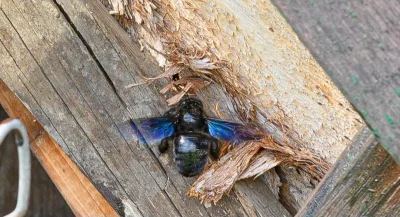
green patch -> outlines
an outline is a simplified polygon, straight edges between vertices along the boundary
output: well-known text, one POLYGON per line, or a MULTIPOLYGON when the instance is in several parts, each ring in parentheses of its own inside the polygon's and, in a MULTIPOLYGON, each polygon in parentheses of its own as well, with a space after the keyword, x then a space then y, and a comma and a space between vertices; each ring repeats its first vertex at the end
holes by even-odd
POLYGON ((389 114, 385 114, 385 118, 387 122, 391 125, 393 125, 395 123, 393 119, 389 114))
POLYGON ((361 216, 366 216, 366 215, 369 211, 369 209, 367 207, 364 212, 363 212, 361 216))
POLYGON ((373 127, 372 132, 375 136, 375 137, 380 138, 380 135, 378 130, 374 128, 373 127))
POLYGON ((354 156, 353 156, 349 154, 347 154, 347 156, 350 161, 354 160, 354 156))
POLYGON ((388 135, 387 138, 389 141, 394 141, 394 136, 392 135, 388 135))
POLYGON ((311 5, 314 5, 315 0, 311 0, 309 1, 311 5))
POLYGON ((366 34, 364 34, 362 38, 365 40, 368 38, 366 34))
POLYGON ((378 40, 376 41, 378 45, 377 44, 378 48, 380 48, 383 52, 385 49, 384 45, 383 45, 381 40, 378 40))
POLYGON ((360 114, 361 112, 362 116, 366 117, 364 116, 367 116, 368 112, 365 110, 360 110, 360 114))
POLYGON ((351 75, 350 78, 353 84, 357 84, 358 83, 358 79, 353 75, 351 75))
POLYGON ((398 97, 400 97, 400 87, 396 87, 398 88, 395 88, 395 92, 398 97))
POLYGON ((380 48, 383 52, 385 49, 385 48, 383 44, 378 44, 378 48, 380 48))
POLYGON ((357 15, 351 10, 350 9, 349 13, 353 19, 356 19, 357 17, 357 15))

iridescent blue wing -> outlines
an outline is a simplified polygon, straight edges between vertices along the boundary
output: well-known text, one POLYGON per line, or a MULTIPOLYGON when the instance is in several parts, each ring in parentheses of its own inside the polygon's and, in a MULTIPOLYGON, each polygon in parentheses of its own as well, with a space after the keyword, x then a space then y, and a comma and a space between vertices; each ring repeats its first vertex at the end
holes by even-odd
POLYGON ((142 120, 132 120, 131 119, 130 124, 135 133, 141 142, 146 144, 153 143, 160 141, 165 138, 170 136, 174 134, 175 129, 174 125, 170 118, 164 117, 156 117, 158 118, 153 118, 142 120))
POLYGON ((262 137, 261 133, 254 129, 238 123, 228 121, 212 118, 208 118, 207 121, 209 131, 210 135, 218 139, 232 142, 233 143, 240 143, 244 141, 261 139, 260 138, 262 137))

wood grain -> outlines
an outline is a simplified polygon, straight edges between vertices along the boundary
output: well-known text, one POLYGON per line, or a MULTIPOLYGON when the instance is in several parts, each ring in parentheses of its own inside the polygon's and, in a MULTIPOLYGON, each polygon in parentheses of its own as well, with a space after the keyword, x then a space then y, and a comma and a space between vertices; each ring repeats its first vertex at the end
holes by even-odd
POLYGON ((378 143, 373 134, 365 127, 355 138, 352 145, 347 148, 342 154, 340 158, 317 188, 306 204, 297 214, 298 217, 329 216, 399 216, 400 212, 400 167, 386 151, 378 143))
MULTIPOLYGON (((234 193, 223 199, 217 206, 204 206, 194 199, 186 197, 186 191, 194 180, 182 177, 176 170, 172 159, 167 155, 160 156, 157 149, 139 145, 137 139, 126 133, 121 124, 131 118, 159 116, 168 109, 165 100, 158 92, 163 82, 156 82, 154 86, 142 86, 128 90, 123 87, 129 84, 139 82, 140 74, 148 76, 159 74, 160 70, 156 64, 150 60, 119 26, 100 3, 84 4, 80 1, 10 1, 2 1, 0 17, 0 54, 2 71, 0 77, 21 100, 71 159, 94 184, 120 215, 147 216, 247 216, 249 211, 245 209, 234 193)), ((202 97, 207 99, 206 104, 208 108, 213 108, 216 102, 221 102, 222 112, 232 111, 232 107, 227 98, 222 95, 222 91, 212 87, 202 97)), ((243 189, 250 194, 259 190, 244 186, 239 191, 243 189)), ((274 199, 265 194, 258 201, 274 199)), ((278 204, 274 209, 285 212, 284 208, 278 204)), ((252 209, 261 208, 254 202, 252 209)), ((49 156, 44 150, 43 156, 49 156)), ((266 188, 265 183, 259 184, 266 188)))
POLYGON ((397 27, 400 10, 400 1, 393 0, 382 2, 370 0, 358 1, 298 1, 272 0, 287 19, 299 36, 328 74, 366 121, 382 145, 393 157, 400 164, 400 157, 400 77, 399 69, 400 60, 400 31, 397 27))
MULTIPOLYGON (((53 140, 40 124, 25 107, 22 103, 6 85, 0 79, 0 103, 11 117, 20 119, 24 124, 28 132, 31 144, 31 149, 68 204, 76 216, 118 216, 118 215, 93 185, 70 159, 53 140)), ((41 189, 44 183, 40 183, 37 187, 35 180, 42 174, 34 167, 33 173, 32 191, 35 192, 41 189)), ((61 208, 54 213, 49 215, 68 215, 68 212, 62 212, 61 208)), ((39 210, 31 214, 35 216, 40 215, 45 217, 46 213, 39 210)), ((45 203, 47 202, 39 200, 32 203, 45 203)))

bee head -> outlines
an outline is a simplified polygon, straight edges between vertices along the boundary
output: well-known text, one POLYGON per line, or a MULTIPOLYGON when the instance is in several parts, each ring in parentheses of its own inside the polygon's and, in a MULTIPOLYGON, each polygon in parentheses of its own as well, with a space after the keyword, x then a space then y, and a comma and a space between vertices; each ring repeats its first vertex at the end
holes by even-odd
POLYGON ((201 101, 199 99, 191 97, 187 97, 187 98, 182 99, 179 104, 180 109, 181 108, 186 107, 191 107, 195 106, 197 107, 201 107, 203 106, 201 101))
POLYGON ((198 99, 190 97, 189 97, 180 101, 178 109, 182 114, 190 114, 195 117, 201 117, 202 115, 203 106, 202 102, 198 99))

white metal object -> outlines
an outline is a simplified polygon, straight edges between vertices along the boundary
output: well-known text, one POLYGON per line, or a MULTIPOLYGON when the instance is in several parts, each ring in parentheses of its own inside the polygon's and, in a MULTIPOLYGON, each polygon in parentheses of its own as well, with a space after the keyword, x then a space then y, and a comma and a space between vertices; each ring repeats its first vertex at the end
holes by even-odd
POLYGON ((31 158, 30 153, 29 142, 27 132, 24 126, 20 120, 15 119, 8 121, 3 122, 0 125, 0 145, 2 144, 7 135, 16 130, 15 135, 15 143, 18 148, 19 175, 18 190, 18 195, 17 204, 14 210, 9 214, 4 217, 21 217, 25 215, 28 209, 29 201, 30 188, 31 174, 31 158))

